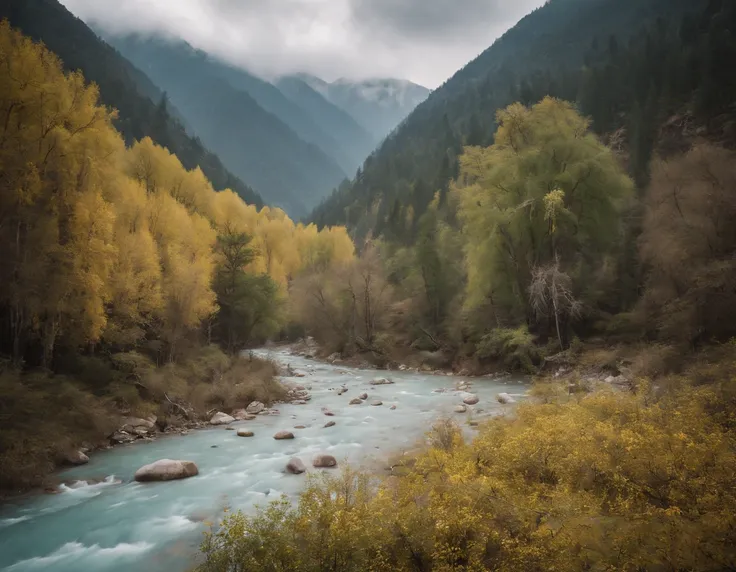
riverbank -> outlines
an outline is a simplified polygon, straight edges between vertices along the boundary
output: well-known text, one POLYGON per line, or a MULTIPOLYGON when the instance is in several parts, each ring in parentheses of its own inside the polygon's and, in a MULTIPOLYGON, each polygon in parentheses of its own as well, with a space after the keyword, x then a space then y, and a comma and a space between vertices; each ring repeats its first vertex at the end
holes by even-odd
POLYGON ((231 513, 206 539, 200 572, 258 571, 262 562, 287 562, 295 570, 319 569, 322 562, 342 562, 345 570, 407 571, 418 569, 502 569, 511 572, 588 569, 709 570, 736 566, 735 539, 736 496, 732 484, 736 463, 734 426, 736 346, 731 342, 690 354, 666 346, 614 347, 574 352, 577 356, 561 356, 532 390, 533 399, 511 415, 494 416, 481 426, 475 439, 463 439, 457 423, 438 424, 423 449, 411 455, 389 478, 376 480, 372 471, 351 471, 310 483, 295 505, 274 507, 257 515, 231 513))
POLYGON ((257 401, 270 405, 286 398, 287 392, 275 379, 276 367, 269 361, 250 356, 231 358, 211 346, 193 350, 188 358, 178 363, 157 367, 141 355, 126 354, 124 364, 101 358, 90 358, 66 375, 54 375, 39 371, 21 372, 9 368, 0 371, 0 417, 2 424, 0 435, 0 502, 30 492, 58 490, 61 483, 54 475, 57 470, 87 463, 91 454, 132 442, 153 440, 161 435, 183 432, 205 427, 214 413, 223 410, 232 411, 257 401))

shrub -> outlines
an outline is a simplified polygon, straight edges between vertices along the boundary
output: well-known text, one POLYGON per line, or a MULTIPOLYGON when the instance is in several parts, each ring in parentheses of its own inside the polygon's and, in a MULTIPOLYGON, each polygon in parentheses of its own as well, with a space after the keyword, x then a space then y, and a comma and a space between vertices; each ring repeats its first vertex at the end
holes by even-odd
POLYGON ((513 371, 521 371, 529 373, 535 371, 535 366, 541 358, 540 351, 534 342, 534 338, 525 326, 514 329, 496 329, 482 337, 476 348, 476 356, 481 359, 492 359, 500 361, 505 367, 513 371))
POLYGON ((107 402, 88 393, 78 384, 62 376, 51 376, 41 372, 22 375, 18 371, 8 370, 0 373, 0 422, 2 426, 0 433, 0 490, 21 490, 40 485, 59 459, 73 447, 85 440, 94 443, 114 430, 115 416, 111 415, 107 402))
MULTIPOLYGON (((495 418, 484 426, 471 444, 439 438, 400 475, 374 485, 368 477, 348 470, 342 476, 312 480, 296 506, 282 500, 253 516, 229 515, 219 529, 208 534, 202 547, 206 559, 199 571, 336 571, 497 570, 507 572, 540 572, 552 570, 691 571, 730 570, 736 566, 736 510, 734 430, 727 417, 710 414, 724 394, 724 387, 684 385, 657 398, 641 383, 637 394, 609 391, 559 399, 551 395, 548 404, 522 404, 514 417, 495 418)), ((736 387, 733 375, 723 386, 736 387)))

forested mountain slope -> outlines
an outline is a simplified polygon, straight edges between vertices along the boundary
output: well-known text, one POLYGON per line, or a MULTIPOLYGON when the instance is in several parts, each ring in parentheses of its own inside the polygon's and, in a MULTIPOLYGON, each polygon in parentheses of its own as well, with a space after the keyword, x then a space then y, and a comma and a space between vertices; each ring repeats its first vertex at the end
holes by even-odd
MULTIPOLYGON (((411 219, 409 234, 413 234, 418 217, 426 208, 437 190, 446 189, 448 181, 457 175, 457 157, 465 144, 489 145, 492 141, 496 110, 518 100, 528 104, 547 94, 575 101, 580 92, 581 69, 591 55, 602 61, 626 47, 630 39, 662 18, 679 25, 683 14, 703 6, 701 1, 681 0, 553 0, 523 19, 489 48, 429 96, 365 163, 353 184, 338 191, 313 212, 312 219, 320 224, 347 223, 362 237, 372 230, 380 232, 392 221, 411 219)), ((612 93, 633 89, 633 85, 613 83, 621 78, 608 76, 606 85, 612 93)))
POLYGON ((94 81, 99 87, 102 101, 120 112, 115 124, 124 136, 128 144, 147 136, 177 155, 187 170, 199 166, 217 190, 231 188, 250 204, 263 205, 263 199, 241 180, 226 169, 215 154, 211 153, 196 137, 191 137, 173 116, 177 112, 168 108, 160 90, 147 76, 96 35, 87 25, 72 14, 56 0, 6 0, 0 4, 0 19, 7 19, 11 25, 35 40, 41 41, 61 58, 67 70, 81 70, 89 81, 94 81))
POLYGON ((325 192, 345 178, 346 174, 335 161, 316 145, 305 141, 290 127, 275 115, 262 108, 243 86, 244 76, 225 71, 221 64, 183 42, 173 42, 129 36, 124 38, 108 38, 118 50, 152 77, 168 94, 173 102, 204 142, 217 152, 227 166, 240 176, 250 181, 261 191, 268 202, 286 209, 293 216, 302 216, 323 197, 325 192))
POLYGON ((333 103, 324 95, 316 90, 305 81, 296 76, 286 76, 276 80, 275 84, 282 93, 297 105, 309 113, 314 120, 341 145, 343 152, 353 162, 347 172, 352 176, 365 159, 375 148, 379 140, 362 125, 348 113, 333 103))

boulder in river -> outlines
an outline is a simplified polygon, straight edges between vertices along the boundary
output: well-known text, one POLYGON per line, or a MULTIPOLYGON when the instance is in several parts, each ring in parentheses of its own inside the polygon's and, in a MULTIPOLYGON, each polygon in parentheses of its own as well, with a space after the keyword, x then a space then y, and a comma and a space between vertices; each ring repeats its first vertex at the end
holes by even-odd
POLYGON ((239 429, 237 432, 237 436, 242 437, 252 437, 254 436, 254 432, 244 429, 239 429))
POLYGON ((466 413, 467 409, 466 405, 458 405, 454 408, 454 412, 457 413, 466 413))
POLYGON ((113 433, 110 439, 113 443, 128 443, 134 441, 136 437, 123 430, 120 430, 113 433))
POLYGON ((329 416, 334 416, 334 412, 333 412, 328 408, 323 406, 321 410, 324 415, 329 416))
POLYGON ((463 399, 463 403, 467 405, 474 405, 478 403, 479 402, 479 398, 475 395, 471 395, 463 399))
POLYGON ((66 462, 72 465, 83 465, 89 462, 89 457, 81 451, 77 450, 68 453, 65 458, 66 462))
POLYGON ((328 428, 333 427, 337 424, 333 421, 331 421, 327 423, 322 427, 324 428, 328 428))
POLYGON ((397 408, 397 406, 395 405, 391 405, 390 410, 396 410, 397 408))
POLYGON ((348 403, 351 405, 359 405, 363 403, 363 402, 364 401, 359 398, 354 398, 348 403))
POLYGON ((325 454, 319 454, 314 456, 312 463, 315 468, 331 468, 337 466, 337 460, 333 456, 325 454))
POLYGON ((279 440, 283 440, 294 439, 294 437, 293 433, 286 431, 279 431, 274 435, 274 439, 279 440))
POLYGON ((508 404, 515 403, 515 399, 512 397, 507 393, 499 393, 496 397, 497 401, 502 404, 508 404))
POLYGON ((293 457, 295 458, 290 459, 286 466, 286 472, 297 475, 305 473, 307 469, 302 460, 297 457, 293 457))
POLYGON ((359 399, 363 400, 367 400, 368 396, 368 394, 367 393, 363 393, 359 395, 359 399))
POLYGON ((246 412, 253 415, 260 413, 266 408, 265 404, 258 401, 254 401, 249 404, 246 409, 246 412))
POLYGON ((130 434, 144 434, 150 432, 155 431, 156 427, 155 422, 146 419, 131 417, 122 418, 120 430, 130 434))
POLYGON ((236 420, 245 421, 252 420, 257 417, 253 414, 249 413, 244 409, 239 409, 232 413, 232 415, 236 420))
POLYGON ((235 418, 222 412, 216 412, 210 420, 210 425, 224 425, 229 424, 235 421, 235 418))
POLYGON ((163 459, 139 468, 134 475, 134 479, 139 482, 158 481, 164 481, 187 478, 198 474, 198 467, 193 461, 163 459))
POLYGON ((337 390, 338 397, 339 396, 347 392, 348 390, 348 388, 344 387, 342 387, 337 390))
POLYGON ((375 400, 371 402, 372 407, 373 406, 382 406, 383 404, 383 402, 379 400, 375 400))
POLYGON ((376 378, 370 381, 370 385, 375 385, 373 386, 382 385, 386 385, 393 384, 394 382, 386 378, 376 378))

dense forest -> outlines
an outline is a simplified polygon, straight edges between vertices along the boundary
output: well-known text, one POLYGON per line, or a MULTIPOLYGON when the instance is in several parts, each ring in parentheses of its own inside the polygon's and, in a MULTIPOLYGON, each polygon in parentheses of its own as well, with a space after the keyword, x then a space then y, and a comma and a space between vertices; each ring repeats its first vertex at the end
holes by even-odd
POLYGON ((310 480, 298 503, 277 500, 254 515, 228 514, 204 537, 202 570, 409 571, 454 570, 546 571, 551 570, 724 571, 736 568, 734 387, 736 318, 736 159, 734 132, 736 85, 728 64, 736 54, 736 5, 732 2, 583 2, 551 0, 429 98, 366 163, 362 172, 314 213, 317 221, 347 221, 361 249, 350 274, 337 267, 298 276, 290 290, 299 321, 331 350, 372 356, 378 360, 408 362, 419 351, 421 366, 477 372, 525 370, 537 376, 529 399, 509 414, 485 421, 471 442, 455 420, 439 420, 416 451, 395 458, 386 477, 347 467, 338 476, 320 475, 310 480), (508 65, 533 52, 546 72, 515 66, 516 80, 498 83, 502 63, 482 83, 455 81, 483 76, 483 63, 495 53, 508 65), (646 14, 644 30, 610 35, 611 27, 633 28, 626 16, 646 14), (513 47, 527 41, 521 55, 509 55, 513 47), (585 42, 586 50, 576 51, 573 39, 585 42))
POLYGON ((10 0, 0 4, 0 19, 7 19, 11 25, 37 41, 43 41, 47 47, 60 57, 67 72, 82 70, 88 81, 94 81, 99 88, 101 99, 105 104, 118 110, 114 123, 128 144, 147 136, 176 155, 187 169, 201 168, 216 190, 230 188, 249 204, 263 206, 263 200, 259 194, 225 168, 218 157, 207 149, 201 142, 187 133, 180 114, 171 105, 166 95, 143 73, 107 44, 56 0, 10 0))
POLYGON ((576 102, 584 115, 591 117, 594 131, 600 135, 617 136, 617 143, 632 153, 630 171, 638 181, 646 169, 657 132, 662 124, 684 109, 691 111, 685 124, 710 125, 712 130, 731 123, 711 120, 729 110, 723 108, 733 99, 733 80, 724 76, 729 70, 715 63, 731 59, 734 47, 729 35, 730 3, 679 0, 613 1, 553 0, 527 17, 433 93, 365 163, 354 182, 343 185, 311 215, 318 224, 347 224, 360 241, 368 235, 386 235, 410 242, 416 238, 420 218, 438 191, 446 193, 449 182, 458 174, 458 157, 465 145, 489 145, 496 128, 495 111, 517 101, 529 105, 548 95, 576 102), (698 93, 694 107, 689 107, 696 89, 698 93))
POLYGON ((281 395, 269 365, 254 374, 236 355, 245 345, 274 336, 286 325, 286 284, 300 273, 353 259, 353 245, 344 228, 324 229, 293 223, 281 210, 247 204, 230 189, 216 193, 200 168, 187 170, 176 156, 146 137, 128 147, 114 125, 116 112, 99 104, 97 85, 88 85, 80 72, 65 73, 58 57, 13 29, 5 21, 0 26, 0 65, 5 71, 0 82, 0 113, 4 119, 0 133, 0 242, 5 250, 0 262, 0 419, 4 420, 0 440, 0 489, 36 484, 80 440, 93 444, 106 439, 120 414, 157 416, 172 421, 187 404, 195 417, 213 407, 244 406, 256 397, 269 402, 281 395))

